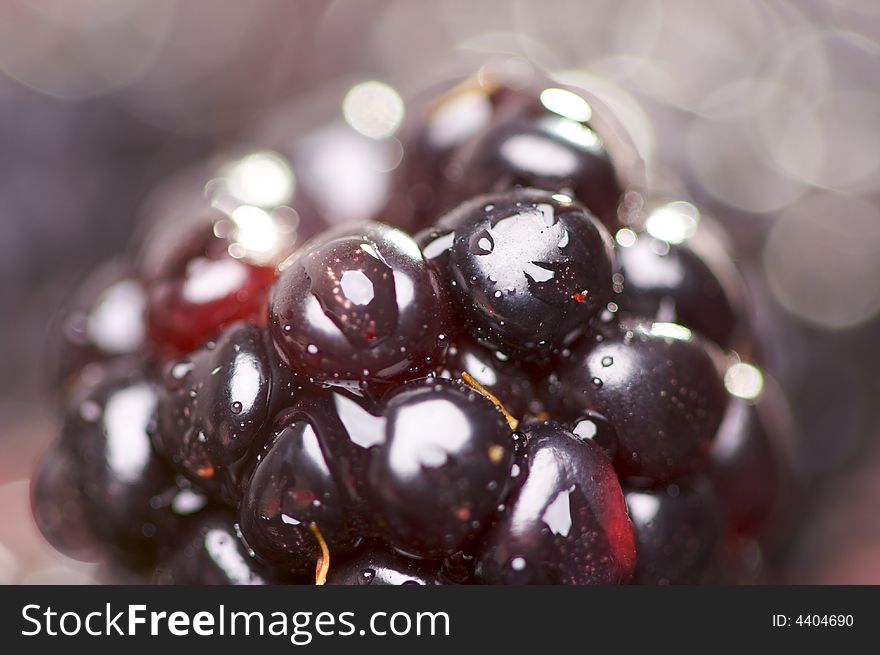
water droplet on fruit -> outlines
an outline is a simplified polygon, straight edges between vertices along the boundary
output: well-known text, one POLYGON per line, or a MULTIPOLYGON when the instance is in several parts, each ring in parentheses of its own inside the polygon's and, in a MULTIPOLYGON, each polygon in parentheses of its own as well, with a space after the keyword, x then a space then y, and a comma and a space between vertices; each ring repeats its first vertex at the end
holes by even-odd
POLYGON ((592 377, 591 382, 592 386, 597 389, 602 387, 603 383, 601 379, 597 377, 592 377))
POLYGON ((614 362, 613 358, 610 356, 606 356, 601 359, 601 365, 606 368, 611 366, 614 362))
POLYGON ((368 585, 372 583, 375 579, 375 570, 367 568, 360 571, 360 575, 358 576, 358 580, 359 584, 368 585))
POLYGON ((238 401, 235 401, 231 404, 230 409, 233 414, 238 414, 242 411, 243 407, 242 403, 238 401))

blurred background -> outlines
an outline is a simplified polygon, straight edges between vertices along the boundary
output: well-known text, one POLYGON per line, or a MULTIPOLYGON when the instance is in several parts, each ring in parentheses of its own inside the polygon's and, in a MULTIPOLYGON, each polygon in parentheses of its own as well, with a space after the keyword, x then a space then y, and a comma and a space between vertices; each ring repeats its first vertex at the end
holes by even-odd
POLYGON ((376 178, 325 199, 339 216, 359 218, 381 203, 385 176, 394 166, 395 136, 408 100, 426 87, 488 67, 514 73, 534 66, 590 90, 614 110, 648 164, 649 186, 667 195, 691 199, 730 231, 741 267, 753 288, 768 370, 782 384, 792 404, 807 508, 785 560, 784 579, 793 582, 880 583, 880 341, 880 4, 872 0, 738 0, 433 0, 296 0, 3 0, 0 7, 0 406, 0 583, 90 580, 93 570, 50 551, 34 529, 28 504, 28 478, 37 458, 58 430, 57 408, 48 394, 50 335, 58 310, 91 268, 128 245, 146 195, 169 175, 243 142, 291 143, 304 163, 299 183, 320 187, 352 161, 376 178), (383 125, 365 124, 357 118, 359 100, 397 107, 383 125))

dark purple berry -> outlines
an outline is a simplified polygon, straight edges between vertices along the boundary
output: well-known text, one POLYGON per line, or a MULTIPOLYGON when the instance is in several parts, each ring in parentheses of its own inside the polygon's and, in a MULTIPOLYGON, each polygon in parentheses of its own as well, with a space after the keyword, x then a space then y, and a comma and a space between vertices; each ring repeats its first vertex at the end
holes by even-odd
POLYGON ((181 541, 175 544, 174 551, 158 565, 154 577, 154 583, 165 585, 263 585, 271 581, 270 573, 257 562, 237 533, 234 517, 227 513, 217 512, 203 518, 186 533, 181 541))
POLYGON ((436 564, 399 555, 379 545, 371 545, 340 561, 334 561, 330 568, 326 584, 333 585, 363 586, 414 585, 436 585, 437 569, 436 564))
POLYGON ((384 442, 370 462, 369 477, 371 505, 390 543, 403 552, 424 557, 436 557, 453 553, 486 527, 505 491, 513 458, 513 442, 510 428, 504 416, 488 399, 465 386, 439 379, 405 385, 389 397, 384 414, 386 421, 384 442))
POLYGON ((685 325, 723 347, 729 347, 742 318, 740 308, 734 303, 742 299, 742 283, 730 261, 712 261, 703 257, 686 244, 676 245, 643 234, 636 237, 632 243, 618 248, 617 256, 623 278, 623 292, 618 301, 622 313, 685 325))
POLYGON ((458 184, 448 186, 449 205, 476 195, 507 190, 518 186, 547 189, 570 195, 588 207, 607 225, 615 228, 618 224, 617 207, 623 195, 623 188, 609 154, 602 140, 589 124, 549 112, 541 112, 535 115, 525 115, 496 124, 457 153, 450 165, 454 167, 458 184))
POLYGON ((525 442, 513 471, 516 487, 507 499, 498 520, 485 537, 477 571, 481 581, 491 584, 600 584, 625 583, 632 577, 636 562, 635 543, 621 488, 608 457, 593 442, 579 438, 558 424, 547 422, 528 426, 523 431, 525 442))
POLYGON ((486 349, 466 337, 460 336, 446 353, 445 363, 440 372, 441 377, 460 380, 465 372, 478 384, 497 398, 511 415, 522 418, 527 412, 536 410, 536 393, 529 375, 503 353, 486 349))
POLYGON ((529 95, 491 78, 474 76, 455 85, 447 83, 440 88, 435 86, 409 104, 414 110, 401 138, 404 150, 402 162, 395 171, 394 196, 389 210, 397 222, 408 227, 422 227, 432 224, 436 218, 450 207, 444 205, 448 200, 447 187, 454 185, 450 177, 457 177, 457 171, 450 169, 450 162, 456 151, 483 132, 494 122, 522 112, 526 105, 535 101, 529 95))
POLYGON ((174 502, 180 488, 171 470, 154 452, 149 435, 157 402, 158 390, 155 384, 144 376, 131 361, 124 360, 102 370, 100 378, 82 389, 77 389, 63 429, 61 446, 73 454, 76 478, 91 529, 99 539, 126 560, 143 563, 151 561, 163 541, 175 532, 181 519, 174 502))
POLYGON ((733 397, 729 401, 726 414, 710 451, 708 470, 729 513, 734 529, 747 534, 758 535, 778 528, 786 506, 790 502, 794 479, 790 464, 785 455, 785 435, 783 408, 766 395, 756 403, 733 397))
POLYGON ((257 457, 257 463, 248 481, 241 507, 241 529, 244 537, 262 561, 273 563, 295 574, 304 574, 315 570, 316 563, 322 556, 321 538, 325 540, 332 554, 338 555, 354 548, 361 540, 355 532, 342 495, 324 454, 322 446, 312 425, 304 415, 294 410, 280 419, 275 436, 257 457))
POLYGON ((269 410, 271 375, 266 342, 261 329, 250 323, 237 323, 225 329, 218 338, 187 357, 168 366, 157 409, 157 428, 153 436, 158 448, 178 470, 200 485, 233 502, 235 498, 235 484, 229 467, 242 458, 262 434, 269 410))
POLYGON ((439 584, 453 584, 457 585, 470 584, 475 584, 476 578, 476 569, 477 561, 474 552, 457 551, 443 560, 438 575, 439 584))
POLYGON ((724 414, 727 396, 718 371, 717 354, 708 342, 701 341, 685 328, 676 324, 653 322, 627 322, 611 326, 599 336, 601 340, 586 338, 559 368, 559 388, 568 412, 575 416, 588 409, 599 412, 610 421, 616 430, 618 447, 616 466, 623 475, 666 481, 697 470, 704 461, 724 414))
POLYGON ((704 480, 698 480, 694 485, 680 487, 672 483, 664 488, 651 490, 628 489, 625 496, 636 538, 638 556, 634 584, 696 584, 718 549, 725 530, 724 511, 711 486, 704 480))
POLYGON ((303 415, 314 429, 321 444, 328 465, 334 473, 340 490, 346 499, 350 520, 361 534, 374 535, 377 531, 373 524, 374 512, 369 505, 368 492, 370 487, 369 472, 371 460, 379 455, 379 447, 385 443, 387 421, 382 414, 382 406, 338 388, 332 388, 306 397, 291 406, 291 410, 303 415))
POLYGON ((112 260, 102 266, 90 276, 77 292, 63 320, 60 351, 58 361, 57 380, 58 384, 67 382, 86 365, 140 352, 144 349, 146 340, 145 315, 146 298, 143 284, 132 275, 131 267, 122 261, 112 260))
POLYGON ((402 231, 377 223, 368 223, 359 228, 332 232, 322 239, 307 245, 284 264, 270 295, 270 330, 280 356, 290 368, 323 385, 344 385, 357 388, 360 383, 392 383, 417 377, 428 372, 440 362, 447 345, 450 326, 448 305, 438 283, 415 242, 402 231))
POLYGON ((418 237, 427 258, 434 260, 447 285, 454 307, 472 335, 479 341, 505 353, 545 354, 569 343, 586 330, 590 321, 612 298, 613 254, 609 234, 582 206, 563 195, 529 189, 484 196, 470 200, 445 216, 436 228, 418 237))
POLYGON ((615 229, 620 223, 618 207, 627 186, 640 183, 643 176, 641 160, 628 134, 597 98, 579 89, 561 87, 548 79, 502 78, 483 73, 458 85, 414 114, 419 121, 404 132, 404 158, 396 173, 396 190, 394 208, 406 225, 426 226, 442 213, 474 195, 510 189, 517 186, 546 188, 572 195, 591 209, 607 225, 615 229))
POLYGON ((585 410, 575 420, 570 422, 572 433, 580 439, 592 441, 602 449, 611 461, 615 461, 618 448, 616 431, 608 419, 599 413, 592 410, 585 410))

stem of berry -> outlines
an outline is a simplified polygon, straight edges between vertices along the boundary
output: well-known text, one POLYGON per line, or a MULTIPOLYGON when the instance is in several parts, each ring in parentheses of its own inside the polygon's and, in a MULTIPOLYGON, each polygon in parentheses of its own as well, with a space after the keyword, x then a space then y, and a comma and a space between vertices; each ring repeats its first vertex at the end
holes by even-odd
POLYGON ((316 523, 312 522, 309 526, 316 538, 321 548, 322 554, 316 564, 315 585, 325 585, 330 563, 330 553, 326 541, 316 523))
POLYGON ((511 415, 498 398, 481 385, 469 374, 464 370, 460 376, 466 383, 476 391, 491 401, 504 415, 512 431, 516 431, 518 427, 519 423, 518 419, 511 415))

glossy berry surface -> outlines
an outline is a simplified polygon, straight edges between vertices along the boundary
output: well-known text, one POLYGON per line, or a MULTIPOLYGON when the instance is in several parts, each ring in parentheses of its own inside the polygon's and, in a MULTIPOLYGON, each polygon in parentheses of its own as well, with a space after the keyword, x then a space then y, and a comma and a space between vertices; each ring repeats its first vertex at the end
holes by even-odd
POLYGON ((628 186, 639 184, 643 176, 641 160, 626 130, 596 97, 578 88, 564 87, 539 75, 504 76, 483 72, 450 88, 436 89, 430 101, 415 99, 413 119, 403 134, 404 157, 396 172, 394 208, 405 226, 425 227, 445 211, 476 195, 523 186, 562 191, 585 203, 608 227, 617 228, 620 223, 618 207, 628 186))
POLYGON ((482 196, 467 202, 443 217, 436 228, 418 237, 426 256, 433 260, 443 276, 457 313, 476 340, 507 353, 546 353, 569 342, 586 329, 589 322, 612 298, 613 252, 607 231, 580 205, 561 195, 535 190, 520 190, 510 193, 482 196))
POLYGON ((153 581, 158 584, 189 585, 263 585, 272 581, 267 572, 248 551, 238 535, 234 526, 234 517, 228 513, 218 512, 205 516, 187 531, 173 553, 158 564, 153 581))
POLYGON ((72 456, 85 510, 90 527, 99 540, 116 547, 124 558, 139 562, 148 562, 155 556, 163 537, 178 521, 171 504, 178 487, 171 470, 152 448, 149 431, 158 397, 157 386, 139 372, 133 361, 123 361, 102 370, 100 378, 78 391, 65 419, 61 442, 72 456))
POLYGON ((171 245, 170 250, 156 265, 156 269, 144 272, 147 282, 147 320, 149 337, 159 350, 173 354, 187 353, 215 336, 222 327, 238 320, 263 320, 267 292, 275 277, 275 266, 258 266, 232 257, 229 252, 229 241, 215 236, 212 225, 201 226, 181 241, 171 245))
POLYGON ((361 534, 376 535, 374 522, 375 512, 370 505, 368 496, 370 487, 369 473, 371 460, 379 455, 380 449, 387 439, 387 424, 381 403, 373 402, 335 387, 307 397, 292 406, 290 411, 297 412, 306 418, 316 433, 328 465, 335 474, 336 482, 347 503, 348 518, 361 534))
POLYGON ((572 195, 588 207, 610 227, 618 224, 617 209, 623 190, 612 160, 601 139, 586 121, 579 121, 547 111, 540 111, 501 122, 487 129, 480 137, 457 153, 453 166, 457 167, 458 184, 449 191, 458 201, 480 194, 511 189, 518 186, 540 188, 572 195))
POLYGON ((255 469, 249 479, 241 507, 241 529, 245 539, 262 561, 274 563, 293 573, 304 574, 314 570, 322 551, 317 529, 333 554, 341 554, 357 545, 359 538, 354 531, 341 493, 326 460, 319 440, 311 424, 296 411, 281 419, 274 438, 259 455, 255 469))
POLYGON ((231 484, 229 466, 239 460, 259 437, 269 416, 271 374, 266 341, 262 330, 250 323, 237 323, 227 328, 214 340, 185 358, 170 364, 167 368, 157 410, 157 422, 154 439, 159 450, 183 473, 193 480, 223 495, 231 484))
POLYGON ((478 567, 478 574, 483 582, 491 584, 606 584, 627 582, 632 577, 636 561, 635 542, 619 482, 607 457, 594 443, 580 439, 557 423, 547 422, 529 426, 522 431, 526 442, 517 459, 517 487, 505 501, 505 510, 487 535, 478 567))
POLYGON ((361 382, 382 384, 410 379, 426 373, 439 362, 448 342, 450 319, 447 302, 433 273, 428 267, 416 243, 402 231, 377 223, 368 223, 359 228, 334 232, 319 241, 308 244, 284 265, 270 296, 270 329, 276 347, 283 361, 293 370, 308 376, 318 384, 358 386, 361 382))
POLYGON ((740 281, 735 273, 722 268, 718 272, 694 250, 686 245, 670 244, 644 234, 637 237, 631 246, 617 248, 617 257, 623 277, 623 290, 618 303, 623 313, 685 325, 723 347, 731 346, 733 336, 741 319, 733 300, 741 298, 740 281))
POLYGON ((435 87, 412 103, 413 115, 403 131, 402 138, 404 152, 401 164, 395 171, 393 215, 406 227, 417 228, 432 224, 436 218, 450 208, 444 204, 449 202, 447 188, 453 185, 458 172, 451 164, 452 158, 461 147, 478 137, 493 123, 519 113, 535 100, 528 94, 514 89, 498 80, 475 76, 454 85, 448 83, 439 88, 435 87))
POLYGON ((419 585, 423 586, 436 584, 437 568, 434 564, 396 554, 379 545, 373 545, 358 550, 355 554, 333 565, 327 580, 327 584, 334 585, 386 586, 399 585, 419 585))
POLYGON ((724 511, 711 486, 704 480, 698 480, 694 485, 681 487, 674 485, 654 490, 630 489, 626 491, 626 500, 637 541, 638 559, 634 581, 638 584, 694 584, 698 582, 720 545, 725 528, 724 511))
POLYGON ((371 506, 381 522, 386 538, 401 551, 421 556, 440 556, 453 553, 465 542, 486 527, 505 490, 513 459, 513 438, 505 417, 489 400, 469 388, 442 379, 404 385, 389 398, 384 415, 387 421, 385 440, 377 457, 371 459, 369 473, 371 506))
POLYGON ((618 448, 616 466, 623 475, 642 477, 657 481, 667 481, 696 470, 703 464, 726 408, 727 396, 718 371, 716 357, 710 346, 679 325, 654 322, 635 322, 610 326, 600 341, 588 339, 574 349, 568 361, 559 368, 559 384, 568 412, 579 413, 586 409, 596 410, 613 423, 616 429, 618 448))
POLYGON ((272 150, 234 149, 175 178, 146 203, 131 260, 112 260, 75 292, 63 320, 53 394, 67 408, 62 433, 32 477, 32 503, 37 526, 56 548, 81 559, 113 563, 113 571, 162 584, 324 584, 365 586, 459 584, 663 584, 762 580, 795 511, 785 403, 774 402, 772 379, 751 363, 763 349, 748 319, 754 314, 722 230, 683 199, 657 204, 657 191, 641 188, 642 164, 635 145, 598 97, 525 70, 488 65, 459 85, 445 84, 441 97, 403 102, 375 81, 352 87, 344 102, 345 120, 306 131, 286 114, 253 136, 272 150))
POLYGON ((582 411, 570 424, 571 431, 576 437, 593 442, 606 454, 611 461, 615 461, 618 449, 617 436, 614 426, 606 417, 595 411, 587 409, 582 411))
POLYGON ((463 374, 467 374, 484 389, 496 397, 513 416, 522 417, 527 411, 535 409, 536 393, 530 376, 502 353, 484 348, 467 337, 459 336, 447 352, 444 366, 440 372, 441 377, 452 379, 461 379, 463 374))
POLYGON ((86 280, 75 295, 63 320, 56 378, 57 383, 66 383, 86 365, 140 352, 144 349, 146 342, 145 314, 146 300, 145 290, 141 281, 135 276, 131 266, 122 260, 112 260, 102 266, 86 280))

